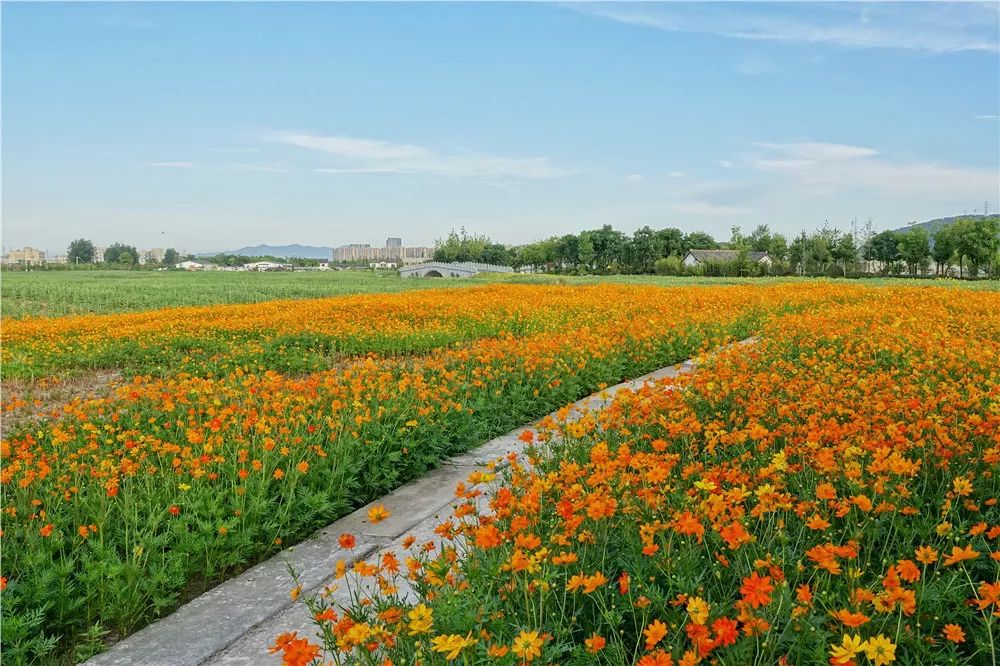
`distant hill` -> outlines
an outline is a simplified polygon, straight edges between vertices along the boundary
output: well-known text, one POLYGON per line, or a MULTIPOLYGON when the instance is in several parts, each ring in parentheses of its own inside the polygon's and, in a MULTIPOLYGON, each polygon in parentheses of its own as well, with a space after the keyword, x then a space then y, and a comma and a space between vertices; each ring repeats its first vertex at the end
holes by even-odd
POLYGON ((297 244, 277 246, 266 245, 248 246, 226 253, 230 254, 250 256, 271 256, 281 258, 330 259, 333 248, 320 246, 309 246, 297 244))
POLYGON ((928 233, 932 235, 944 227, 951 225, 957 220, 967 218, 975 220, 990 217, 995 217, 995 215, 986 216, 982 215, 960 215, 948 217, 940 218, 904 226, 896 229, 890 230, 896 232, 905 232, 918 227, 924 228, 928 233))

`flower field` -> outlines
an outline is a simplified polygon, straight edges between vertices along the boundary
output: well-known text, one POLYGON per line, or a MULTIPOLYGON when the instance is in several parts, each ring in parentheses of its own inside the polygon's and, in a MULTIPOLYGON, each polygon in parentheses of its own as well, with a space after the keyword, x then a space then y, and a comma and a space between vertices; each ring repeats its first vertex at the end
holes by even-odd
POLYGON ((720 350, 693 374, 620 394, 610 406, 575 422, 548 419, 534 432, 529 467, 513 461, 484 498, 466 485, 457 489, 455 514, 438 528, 439 542, 413 543, 409 558, 384 557, 375 565, 358 565, 339 584, 380 590, 372 596, 356 588, 356 602, 346 608, 332 606, 323 595, 305 600, 314 614, 318 638, 287 633, 274 638, 275 663, 440 664, 784 664, 876 665, 997 664, 1000 638, 1000 294, 936 289, 827 288, 827 299, 761 321, 757 344, 720 350))
POLYGON ((32 385, 57 384, 63 377, 113 369, 122 379, 105 395, 81 395, 56 406, 5 390, 2 452, 3 650, 5 663, 81 660, 174 608, 178 603, 434 466, 442 458, 468 449, 601 387, 746 336, 785 313, 864 299, 866 289, 813 284, 672 289, 622 285, 578 286, 505 285, 243 305, 164 309, 141 313, 3 321, 4 376, 32 385))

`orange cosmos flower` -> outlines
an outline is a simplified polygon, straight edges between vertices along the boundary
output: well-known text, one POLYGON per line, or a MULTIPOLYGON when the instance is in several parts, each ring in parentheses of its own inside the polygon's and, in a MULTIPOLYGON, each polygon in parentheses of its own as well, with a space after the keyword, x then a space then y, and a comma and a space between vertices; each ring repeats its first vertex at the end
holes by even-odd
POLYGON ((488 656, 495 658, 500 658, 504 656, 508 653, 510 649, 507 645, 497 644, 493 644, 488 647, 487 652, 488 656))
POLYGON ((657 618, 644 629, 643 633, 646 639, 645 644, 645 648, 648 652, 663 639, 667 632, 667 626, 657 618))
POLYGON ((752 608, 757 608, 769 604, 771 601, 770 593, 775 589, 771 582, 771 578, 767 576, 762 577, 754 571, 750 576, 743 579, 740 591, 744 601, 748 603, 752 608))
POLYGON ((356 545, 356 537, 353 535, 348 533, 344 533, 339 536, 338 542, 341 548, 348 549, 353 549, 356 545))
POLYGON ((956 624, 951 623, 944 625, 943 632, 947 640, 957 644, 964 642, 966 637, 962 628, 956 624))
POLYGON ((940 554, 933 548, 929 546, 921 546, 916 549, 916 559, 923 564, 928 565, 936 563, 940 554))
POLYGON ((292 641, 284 646, 283 666, 305 666, 315 660, 319 655, 321 651, 320 647, 309 642, 309 639, 301 638, 292 641))
POLYGON ((963 561, 974 559, 978 557, 981 554, 970 546, 962 547, 954 546, 950 555, 946 556, 943 562, 944 566, 950 566, 963 561))
POLYGON ((367 513, 368 521, 372 524, 378 524, 390 516, 390 511, 381 503, 370 508, 367 513))
POLYGON ((870 621, 869 617, 859 612, 853 612, 846 609, 843 609, 835 612, 831 612, 832 616, 843 624, 848 627, 855 628, 860 626, 870 621))
POLYGON ((822 531, 828 529, 831 525, 831 523, 827 521, 817 514, 815 514, 806 522, 806 526, 810 529, 818 531, 822 531))
POLYGON ((739 636, 738 629, 738 625, 736 621, 726 617, 720 617, 712 623, 712 630, 715 635, 714 641, 719 645, 724 647, 735 644, 739 636))
POLYGON ((587 652, 595 654, 603 649, 607 640, 595 633, 584 641, 587 652))
POLYGON ((912 560, 906 559, 898 561, 898 574, 903 580, 909 583, 913 583, 919 580, 921 575, 920 570, 912 560))
POLYGON ((274 644, 268 648, 270 653, 274 654, 285 649, 285 646, 292 642, 298 636, 296 631, 280 633, 276 638, 274 644))

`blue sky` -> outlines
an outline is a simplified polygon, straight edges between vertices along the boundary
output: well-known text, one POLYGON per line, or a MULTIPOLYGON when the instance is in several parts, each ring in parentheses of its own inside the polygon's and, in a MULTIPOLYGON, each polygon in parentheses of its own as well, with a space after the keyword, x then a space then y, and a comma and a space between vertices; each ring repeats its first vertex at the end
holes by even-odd
POLYGON ((1000 204, 1000 3, 556 4, 119 3, 109 4, 3 4, 3 244, 61 251, 75 237, 202 251, 259 243, 336 245, 402 236, 407 244, 427 244, 456 226, 512 244, 609 223, 628 232, 642 225, 707 231, 724 240, 733 224, 749 229, 761 222, 789 235, 830 222, 846 229, 852 218, 872 217, 876 229, 1000 204))

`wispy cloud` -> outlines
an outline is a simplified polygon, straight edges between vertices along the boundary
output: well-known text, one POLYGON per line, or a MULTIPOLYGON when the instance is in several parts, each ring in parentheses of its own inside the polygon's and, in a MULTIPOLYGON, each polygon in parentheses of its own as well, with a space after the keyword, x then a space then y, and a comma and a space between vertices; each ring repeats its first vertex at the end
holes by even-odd
POLYGON ((270 173, 286 173, 290 171, 288 167, 279 163, 255 162, 231 162, 230 166, 240 171, 270 173))
POLYGON ((780 175, 802 183, 827 189, 881 188, 914 193, 936 192, 995 193, 1000 186, 1000 171, 995 169, 955 166, 933 162, 902 162, 888 159, 872 148, 842 144, 813 142, 771 143, 762 142, 754 144, 760 151, 744 160, 746 164, 757 171, 780 175))
POLYGON ((765 5, 722 3, 687 4, 683 3, 650 4, 646 3, 596 4, 571 5, 575 10, 627 24, 643 26, 669 32, 695 32, 742 40, 821 44, 852 48, 891 48, 941 53, 967 51, 1000 52, 1000 40, 997 33, 997 8, 991 3, 952 3, 773 3, 765 5))
POLYGON ((153 162, 147 163, 147 166, 158 168, 166 168, 189 169, 195 168, 197 166, 194 162, 180 161, 160 161, 158 162, 153 162))
POLYGON ((347 174, 401 174, 412 173, 406 170, 393 168, 373 168, 317 168, 313 170, 316 172, 336 175, 347 174))
POLYGON ((742 215, 754 212, 752 208, 717 203, 701 200, 691 200, 674 203, 668 206, 671 210, 692 215, 717 216, 723 216, 742 215))
POLYGON ((626 176, 626 179, 630 181, 641 181, 645 179, 645 176, 641 174, 630 174, 626 176))
POLYGON ((413 144, 337 135, 323 135, 314 133, 280 130, 264 135, 265 140, 298 147, 336 158, 340 163, 316 170, 331 174, 388 173, 430 174, 456 178, 537 180, 558 178, 579 174, 579 170, 560 166, 543 157, 505 157, 472 152, 446 152, 413 144))
POLYGON ((1000 116, 993 114, 995 115, 977 115, 973 117, 976 120, 996 120, 1000 119, 1000 116))
POLYGON ((682 171, 671 171, 668 175, 672 178, 683 178, 686 174, 682 171))

